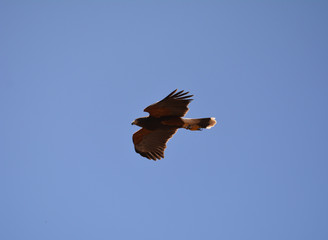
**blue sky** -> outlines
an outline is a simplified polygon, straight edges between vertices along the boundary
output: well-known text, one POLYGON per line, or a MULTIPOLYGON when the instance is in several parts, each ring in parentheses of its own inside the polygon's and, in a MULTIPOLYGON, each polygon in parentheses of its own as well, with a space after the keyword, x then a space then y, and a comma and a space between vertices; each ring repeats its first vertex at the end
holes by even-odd
POLYGON ((328 92, 328 28, 327 1, 80 1, 0 1, 0 113, 0 239, 166 239, 249 239, 253 240, 328 239, 328 168, 327 157, 328 141, 327 114, 328 92), (189 91, 195 95, 187 117, 216 117, 218 123, 214 128, 200 132, 181 130, 170 140, 163 160, 154 163, 133 152, 132 135, 139 127, 129 125, 136 117, 147 116, 142 110, 148 105, 161 99, 176 88, 189 91))

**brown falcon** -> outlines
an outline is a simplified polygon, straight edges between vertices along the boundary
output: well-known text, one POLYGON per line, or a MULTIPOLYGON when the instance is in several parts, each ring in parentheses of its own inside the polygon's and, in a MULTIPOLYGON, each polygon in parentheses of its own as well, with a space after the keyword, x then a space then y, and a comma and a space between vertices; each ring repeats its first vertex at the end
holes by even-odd
POLYGON ((166 147, 166 144, 171 137, 175 134, 178 128, 184 128, 190 130, 200 130, 204 128, 212 128, 216 123, 215 118, 199 118, 197 119, 183 118, 189 109, 188 108, 188 104, 194 99, 189 99, 194 95, 188 95, 188 92, 174 90, 166 97, 160 101, 153 104, 145 108, 144 111, 149 113, 149 117, 138 118, 132 122, 132 125, 137 125, 143 128, 133 134, 133 142, 135 147, 135 151, 144 157, 154 160, 164 158, 164 151, 166 147))

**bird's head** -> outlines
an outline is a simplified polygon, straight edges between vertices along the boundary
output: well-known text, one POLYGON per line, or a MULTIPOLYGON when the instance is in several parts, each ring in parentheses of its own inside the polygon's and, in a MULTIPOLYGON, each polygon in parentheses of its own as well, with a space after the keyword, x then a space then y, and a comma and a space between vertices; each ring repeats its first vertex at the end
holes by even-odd
POLYGON ((131 124, 132 125, 136 125, 142 127, 144 121, 145 123, 145 120, 143 120, 147 118, 146 117, 142 118, 138 118, 134 120, 131 124))
POLYGON ((138 119, 134 120, 131 124, 132 125, 137 125, 137 120, 138 119))

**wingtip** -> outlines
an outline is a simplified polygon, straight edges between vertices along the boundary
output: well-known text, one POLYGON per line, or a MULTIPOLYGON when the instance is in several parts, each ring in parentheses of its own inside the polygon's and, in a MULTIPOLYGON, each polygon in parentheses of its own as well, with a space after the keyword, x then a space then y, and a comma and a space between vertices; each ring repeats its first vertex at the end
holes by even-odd
POLYGON ((165 97, 165 99, 170 97, 175 94, 175 93, 177 90, 176 88, 175 90, 171 92, 168 96, 165 97))

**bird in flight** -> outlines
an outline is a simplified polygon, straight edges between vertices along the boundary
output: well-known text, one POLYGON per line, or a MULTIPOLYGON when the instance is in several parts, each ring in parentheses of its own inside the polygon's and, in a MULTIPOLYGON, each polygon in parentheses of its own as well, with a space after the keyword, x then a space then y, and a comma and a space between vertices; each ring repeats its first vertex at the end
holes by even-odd
POLYGON ((190 98, 194 95, 188 95, 189 92, 179 91, 176 89, 163 99, 145 108, 144 111, 149 113, 149 116, 135 119, 132 123, 132 125, 136 125, 142 128, 133 134, 133 140, 135 151, 142 156, 155 161, 158 159, 164 158, 164 151, 166 147, 166 144, 170 138, 174 135, 179 128, 184 128, 190 130, 201 130, 205 128, 209 129, 216 124, 215 118, 200 118, 196 119, 188 118, 183 118, 188 111, 188 105, 193 99, 190 98))

